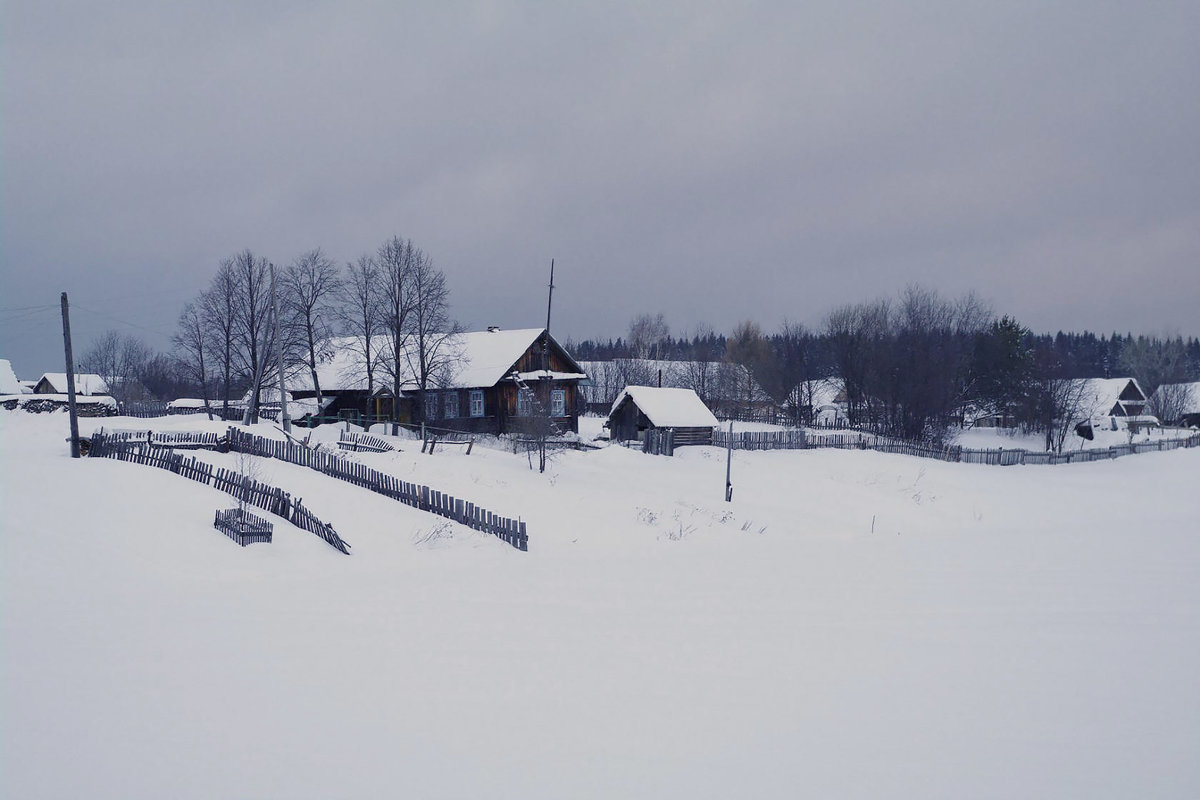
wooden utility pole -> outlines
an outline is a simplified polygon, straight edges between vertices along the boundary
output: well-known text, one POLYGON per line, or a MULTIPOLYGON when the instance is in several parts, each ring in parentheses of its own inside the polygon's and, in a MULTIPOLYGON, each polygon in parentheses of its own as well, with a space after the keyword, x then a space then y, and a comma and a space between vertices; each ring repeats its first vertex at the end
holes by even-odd
POLYGON ((731 419, 729 426, 729 435, 727 443, 727 466, 726 485, 725 498, 726 502, 732 502, 733 488, 731 481, 731 471, 733 423, 731 419))
POLYGON ((76 396, 74 363, 70 328, 68 294, 64 290, 61 294, 61 307, 65 354, 70 424, 70 438, 71 458, 80 458, 80 448, 76 396))
POLYGON ((544 473, 546 464, 546 439, 550 434, 553 425, 552 416, 553 411, 552 392, 552 383, 550 374, 549 353, 550 326, 551 320, 552 298, 554 286, 554 258, 551 263, 546 326, 543 339, 542 365, 543 373, 540 379, 544 386, 545 418, 543 428, 539 437, 539 471, 544 473))

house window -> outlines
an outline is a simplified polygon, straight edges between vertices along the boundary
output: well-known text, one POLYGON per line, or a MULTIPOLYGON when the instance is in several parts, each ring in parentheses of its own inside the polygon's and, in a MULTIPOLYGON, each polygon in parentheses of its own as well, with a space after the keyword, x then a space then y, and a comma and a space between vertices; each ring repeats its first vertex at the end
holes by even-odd
POLYGON ((438 397, 436 392, 427 392, 425 396, 425 418, 428 420, 434 420, 438 418, 438 397))
POLYGON ((481 390, 472 390, 469 397, 470 407, 470 416, 475 417, 482 417, 484 414, 484 392, 481 390))
POLYGON ((551 393, 551 415, 554 417, 562 417, 566 416, 566 404, 565 389, 554 389, 551 393))
POLYGON ((527 390, 519 388, 517 398, 517 415, 522 417, 531 416, 532 412, 532 406, 531 393, 527 390))
POLYGON ((447 392, 444 396, 444 417, 447 419, 457 418, 459 414, 459 398, 457 392, 447 392))

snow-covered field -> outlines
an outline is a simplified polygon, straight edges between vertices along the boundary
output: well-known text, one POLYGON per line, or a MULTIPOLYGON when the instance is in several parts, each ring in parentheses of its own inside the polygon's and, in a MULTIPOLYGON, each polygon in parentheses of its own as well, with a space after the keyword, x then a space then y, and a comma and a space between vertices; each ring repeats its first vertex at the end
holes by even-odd
MULTIPOLYGON (((530 553, 296 466, 262 460, 259 478, 289 490, 354 546, 349 558, 276 518, 275 542, 240 548, 212 528, 213 510, 232 505, 229 496, 163 471, 109 460, 68 459, 65 417, 0 413, 0 673, 3 683, 0 796, 18 798, 654 797, 1187 798, 1200 797, 1200 450, 1178 450, 1081 465, 996 468, 855 451, 735 452, 733 504, 724 503, 725 454, 708 448, 682 448, 674 459, 617 449, 559 453, 545 475, 529 471, 525 457, 484 448, 357 455, 363 462, 528 521, 530 553)), ((145 428, 146 420, 86 420, 82 426, 145 428)), ((162 422, 177 429, 210 427, 187 418, 162 422)))

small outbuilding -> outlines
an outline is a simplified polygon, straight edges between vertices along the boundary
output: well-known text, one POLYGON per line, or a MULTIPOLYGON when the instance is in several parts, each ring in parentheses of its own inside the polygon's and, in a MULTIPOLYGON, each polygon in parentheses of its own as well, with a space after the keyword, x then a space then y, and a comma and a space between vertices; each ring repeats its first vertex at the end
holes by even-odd
POLYGON ((612 441, 642 440, 649 429, 673 429, 675 445, 711 445, 714 428, 720 423, 692 389, 628 386, 618 395, 610 411, 608 425, 612 441))
MULTIPOLYGON (((75 373, 75 393, 81 396, 110 395, 110 391, 106 382, 98 374, 84 373, 75 373)), ((46 394, 65 395, 69 393, 68 382, 66 373, 44 373, 34 388, 34 394, 46 394)))

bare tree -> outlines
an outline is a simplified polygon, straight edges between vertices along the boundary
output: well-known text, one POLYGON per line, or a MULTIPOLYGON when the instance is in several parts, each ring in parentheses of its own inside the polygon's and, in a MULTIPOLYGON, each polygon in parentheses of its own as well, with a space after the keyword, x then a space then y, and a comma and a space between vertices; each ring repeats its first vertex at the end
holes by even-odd
POLYGON ((1092 409, 1085 408, 1088 380, 1071 377, 1073 366, 1066 362, 1050 347, 1040 347, 1036 354, 1036 372, 1027 401, 1028 407, 1023 416, 1035 431, 1043 433, 1045 437, 1045 446, 1048 451, 1061 452, 1067 437, 1086 412, 1089 417, 1092 409))
POLYGON ((634 359, 658 359, 662 357, 662 349, 670 334, 669 328, 662 313, 656 315, 642 314, 634 318, 630 323, 627 343, 634 359))
MULTIPOLYGON (((412 241, 394 236, 379 247, 376 260, 379 269, 382 292, 381 325, 385 342, 381 365, 392 382, 392 434, 398 434, 401 387, 411 376, 408 370, 409 359, 407 351, 411 335, 410 317, 414 309, 413 273, 417 262, 424 258, 424 254, 412 241)), ((424 418, 423 400, 419 412, 424 418)))
POLYGON ((444 273, 435 267, 429 256, 418 250, 416 256, 412 261, 410 279, 412 306, 409 316, 410 344, 407 350, 410 372, 416 379, 419 395, 417 406, 421 421, 425 422, 426 394, 431 382, 444 382, 449 380, 453 363, 457 360, 456 343, 462 328, 449 319, 449 295, 444 273))
POLYGON ((1184 416, 1197 404, 1196 389, 1194 384, 1184 382, 1160 384, 1151 397, 1148 406, 1149 412, 1166 424, 1179 424, 1184 416))
POLYGON ((301 255, 284 271, 281 287, 287 314, 296 329, 295 333, 312 378, 318 408, 322 407, 322 396, 317 367, 322 348, 330 334, 328 319, 332 314, 331 304, 340 292, 340 278, 336 264, 323 253, 319 247, 301 255))
POLYGON ((678 376, 681 387, 692 389, 700 399, 711 407, 719 364, 723 351, 710 326, 701 322, 694 328, 691 335, 690 357, 683 363, 678 376))
MULTIPOLYGON (((265 258, 255 256, 248 248, 227 260, 234 283, 234 319, 233 334, 235 367, 244 379, 262 375, 271 351, 271 305, 269 264, 265 258)), ((252 398, 252 406, 258 406, 258 396, 252 398)))
POLYGON ((84 368, 102 377, 108 385, 110 394, 120 402, 142 401, 150 399, 141 379, 154 353, 139 337, 108 330, 84 354, 81 361, 84 368))
POLYGON ((220 377, 222 398, 222 419, 228 419, 230 415, 230 404, 235 368, 235 334, 237 321, 238 288, 231 262, 227 258, 220 266, 210 285, 199 297, 199 312, 209 341, 208 350, 212 357, 214 369, 220 377))
POLYGON ((734 388, 735 413, 752 409, 755 402, 764 399, 758 396, 758 390, 761 385, 761 378, 767 377, 773 367, 773 359, 769 343, 758 324, 752 321, 743 321, 737 325, 727 342, 726 361, 741 368, 728 374, 738 382, 734 388))
POLYGON ((120 362, 122 336, 117 330, 108 330, 95 340, 89 348, 83 355, 80 362, 84 369, 98 375, 108 384, 111 392, 121 371, 120 362))
POLYGON ((361 255, 357 261, 346 263, 346 277, 341 283, 339 317, 343 331, 354 337, 356 353, 366 373, 366 385, 368 397, 374 392, 374 372, 377 350, 374 339, 384 328, 384 316, 382 302, 384 293, 379 266, 375 259, 368 255, 361 255))
POLYGON ((196 303, 188 303, 181 313, 173 340, 177 359, 187 377, 200 386, 205 411, 211 421, 213 415, 209 397, 209 368, 206 356, 210 338, 206 334, 204 318, 196 303))
POLYGON ((815 337, 801 323, 785 323, 780 333, 771 340, 774 353, 774 372, 768 389, 778 401, 787 405, 794 425, 811 423, 814 410, 814 394, 818 381, 815 337))

